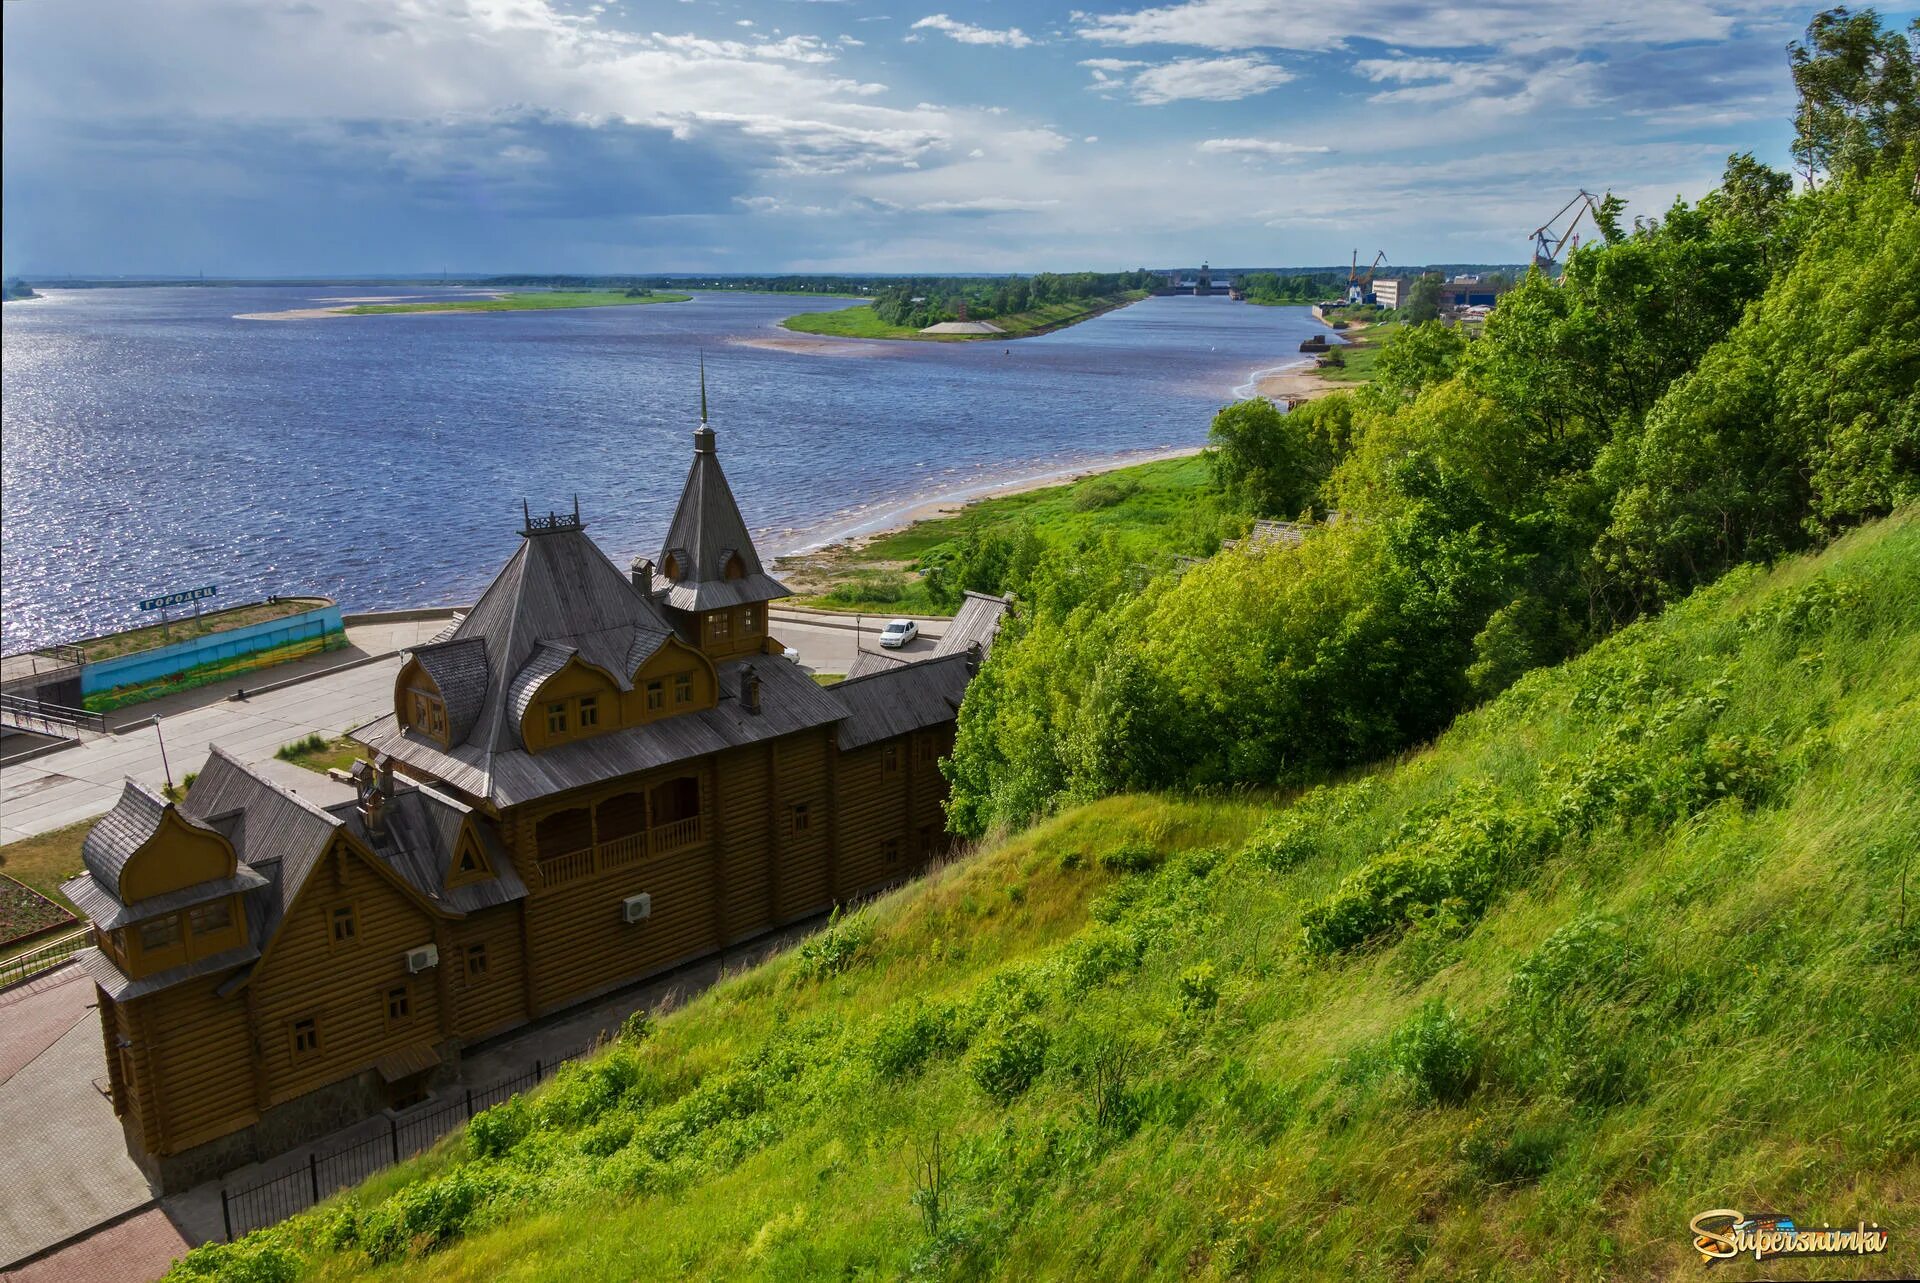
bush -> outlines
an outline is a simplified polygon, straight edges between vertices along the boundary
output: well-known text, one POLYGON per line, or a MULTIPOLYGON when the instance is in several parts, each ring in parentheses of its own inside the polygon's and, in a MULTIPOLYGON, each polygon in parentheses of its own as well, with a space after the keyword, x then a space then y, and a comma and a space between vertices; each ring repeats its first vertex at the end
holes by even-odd
POLYGON ((1475 1042, 1463 1021, 1437 999, 1431 999, 1389 1038, 1386 1062, 1409 1084, 1416 1098, 1424 1103, 1457 1103, 1471 1093, 1475 1079, 1475 1042))
POLYGON ((1272 873, 1285 873, 1299 866, 1317 854, 1313 825, 1304 817, 1288 812, 1270 821, 1247 840, 1242 852, 1259 866, 1272 873))
POLYGON ((467 1133, 469 1143, 477 1156, 484 1158, 498 1157, 508 1152, 532 1130, 533 1122, 532 1114, 523 1096, 516 1096, 501 1104, 481 1112, 468 1122, 467 1133))
POLYGON ((302 739, 282 745, 275 753, 277 759, 291 761, 302 755, 324 751, 327 746, 327 740, 318 733, 313 733, 302 739))
POLYGON ((881 1016, 869 1047, 869 1059, 878 1073, 889 1079, 899 1079, 917 1072, 930 1059, 952 1053, 964 1045, 964 1039, 958 1027, 957 1014, 951 1004, 897 1003, 881 1016))
POLYGON ((1049 1042, 1047 1030, 1035 1021, 1022 1017, 997 1026, 981 1038, 974 1049, 970 1071, 976 1084, 998 1103, 1005 1105, 1025 1092, 1044 1070, 1049 1042))
POLYGON ((174 1265, 171 1276, 180 1278, 214 1280, 218 1283, 291 1283, 298 1276, 301 1266, 299 1257, 289 1250, 256 1234, 232 1244, 210 1243, 195 1247, 174 1265))
POLYGON ((815 980, 843 974, 863 958, 872 942, 876 930, 871 917, 861 912, 844 918, 841 909, 836 909, 825 929, 803 942, 799 950, 795 973, 801 980, 815 980))
POLYGON ((624 1019, 617 1035, 617 1040, 624 1044, 636 1046, 650 1039, 656 1031, 656 1022, 651 1010, 641 1009, 631 1013, 624 1019))
POLYGON ((1179 1007, 1182 1014, 1189 1017, 1209 1013, 1217 1006, 1221 990, 1221 984, 1214 966, 1209 962, 1203 962, 1183 970, 1177 981, 1179 1007))
POLYGON ((1135 873, 1147 871, 1159 866, 1165 855, 1145 840, 1134 839, 1103 852, 1098 856, 1099 867, 1109 872, 1135 873))
POLYGON ((1099 479, 1081 486, 1074 495, 1072 504, 1076 511, 1093 511, 1117 505, 1139 493, 1143 486, 1135 479, 1099 479))

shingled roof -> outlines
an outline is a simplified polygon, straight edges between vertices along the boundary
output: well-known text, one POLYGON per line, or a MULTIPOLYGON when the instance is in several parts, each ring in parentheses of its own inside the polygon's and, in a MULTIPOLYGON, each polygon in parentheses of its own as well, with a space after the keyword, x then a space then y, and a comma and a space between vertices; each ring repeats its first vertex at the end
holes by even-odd
POLYGON ((377 837, 368 830, 358 801, 344 802, 329 808, 374 854, 430 900, 461 915, 526 897, 528 891, 507 851, 494 822, 459 801, 423 786, 398 789, 384 808, 385 832, 377 837), (447 883, 463 827, 470 822, 493 874, 449 889, 447 883))
POLYGON ((694 436, 696 453, 663 546, 660 562, 663 574, 671 565, 666 603, 676 609, 690 612, 717 609, 789 596, 789 590, 765 572, 717 458, 714 432, 706 425, 704 417, 694 436), (743 574, 729 579, 727 564, 737 556, 743 574))
POLYGON ((98 885, 117 895, 122 873, 129 858, 156 833, 168 804, 161 796, 145 785, 129 777, 124 780, 122 792, 115 804, 89 831, 82 845, 82 863, 98 885))
POLYGON ((829 688, 848 711, 839 729, 839 746, 846 751, 953 720, 973 673, 968 654, 957 654, 918 661, 848 679, 829 688))
POLYGON ((1003 620, 1012 608, 1012 599, 968 590, 965 594, 961 607, 944 631, 934 651, 936 657, 965 652, 976 642, 984 652, 990 651, 1003 620))
POLYGON ((180 808, 182 814, 228 836, 242 861, 267 879, 265 885, 248 896, 246 902, 252 942, 263 950, 341 826, 341 821, 321 808, 257 774, 225 750, 215 745, 180 808))
POLYGON ((718 665, 719 695, 717 705, 555 746, 534 754, 519 746, 484 755, 476 740, 447 750, 404 731, 391 713, 352 732, 375 753, 387 753, 465 794, 486 798, 500 808, 841 720, 848 711, 831 690, 820 687, 796 665, 775 657, 759 657, 754 663, 761 682, 761 711, 751 714, 738 703, 741 661, 718 665))
MULTIPOLYGON (((434 679, 446 701, 452 752, 468 764, 467 778, 458 786, 481 797, 489 794, 496 756, 525 752, 519 738, 519 718, 538 683, 574 656, 607 672, 621 689, 629 689, 633 672, 665 644, 674 631, 656 605, 641 594, 589 538, 577 516, 529 519, 520 545, 477 602, 443 642, 414 649, 413 654, 434 679)), ((438 749, 417 733, 402 733, 408 743, 438 749)), ((389 749, 409 761, 403 744, 389 749)))

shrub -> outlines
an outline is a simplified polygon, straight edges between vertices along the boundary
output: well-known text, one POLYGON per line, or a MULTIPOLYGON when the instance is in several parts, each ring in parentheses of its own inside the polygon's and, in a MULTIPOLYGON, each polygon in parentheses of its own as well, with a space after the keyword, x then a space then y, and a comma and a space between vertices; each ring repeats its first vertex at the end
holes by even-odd
POLYGON ((804 981, 842 975, 863 958, 872 942, 876 930, 871 917, 861 912, 844 918, 841 910, 836 909, 826 928, 803 942, 799 950, 795 974, 804 981))
POLYGON ((964 1045, 954 1009, 950 1004, 915 1003, 897 1003, 881 1017, 869 1047, 869 1059, 878 1073, 889 1079, 899 1079, 917 1072, 931 1058, 952 1053, 964 1045))
POLYGON ((516 1096, 501 1104, 481 1112, 469 1121, 467 1129, 468 1140, 475 1154, 483 1158, 499 1157, 512 1149, 531 1131, 533 1123, 532 1114, 523 1096, 516 1096))
POLYGON ((1317 854, 1313 826, 1303 817, 1289 811, 1270 821, 1246 840, 1243 851, 1254 863, 1272 873, 1283 873, 1294 869, 1317 854))
POLYGON ((1142 486, 1137 480, 1128 479, 1098 479, 1082 485, 1076 492, 1072 502, 1075 510, 1085 512, 1114 506, 1140 493, 1142 486))
POLYGON ((326 750, 327 740, 318 733, 312 733, 302 739, 282 745, 276 752, 276 758, 290 761, 304 754, 317 753, 326 750))
POLYGON ((1209 1012, 1217 1006, 1222 985, 1211 962, 1203 962, 1183 970, 1177 981, 1179 1007, 1182 1014, 1191 1017, 1209 1012))
POLYGON ((214 1280, 218 1283, 291 1283, 300 1273, 300 1259, 288 1249, 258 1235, 251 1235, 237 1243, 207 1243, 192 1249, 173 1266, 172 1275, 179 1278, 214 1280))
POLYGON ((1438 999, 1431 999, 1390 1037, 1386 1051, 1388 1064, 1408 1083, 1416 1098, 1425 1103, 1457 1103, 1471 1093, 1475 1077, 1475 1043, 1464 1022, 1438 999))
POLYGON ((1099 867, 1110 872, 1131 873, 1145 872, 1159 866, 1165 855, 1145 840, 1133 839, 1101 853, 1098 858, 1099 867))
POLYGON ((631 1013, 623 1020, 616 1039, 620 1042, 629 1045, 638 1045, 652 1037, 656 1030, 656 1022, 651 1010, 642 1009, 631 1013))
POLYGON ((975 1083, 997 1102, 1005 1105, 1026 1091, 1044 1070, 1049 1041, 1047 1031, 1035 1021, 1021 1017, 992 1028, 978 1041, 972 1056, 971 1070, 975 1083))

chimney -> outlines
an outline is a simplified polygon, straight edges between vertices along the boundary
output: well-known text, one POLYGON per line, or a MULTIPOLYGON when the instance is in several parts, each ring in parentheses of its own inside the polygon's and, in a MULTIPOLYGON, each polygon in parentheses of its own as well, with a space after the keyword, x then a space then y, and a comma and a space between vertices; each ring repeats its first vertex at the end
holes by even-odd
POLYGON ((631 563, 630 574, 633 587, 642 597, 651 598, 653 590, 653 581, 654 565, 650 559, 643 557, 636 557, 631 563))
POLYGON ((978 673, 983 657, 983 648, 980 642, 976 640, 969 643, 966 652, 966 665, 968 673, 971 676, 978 673))
POLYGON ((385 810, 393 791, 392 758, 388 756, 380 759, 372 769, 363 769, 365 762, 357 763, 354 772, 360 792, 360 808, 369 835, 376 840, 385 838, 387 830, 385 810))
POLYGON ((744 710, 750 714, 759 714, 761 710, 760 697, 760 680, 753 664, 747 664, 742 669, 740 675, 740 701, 744 710))

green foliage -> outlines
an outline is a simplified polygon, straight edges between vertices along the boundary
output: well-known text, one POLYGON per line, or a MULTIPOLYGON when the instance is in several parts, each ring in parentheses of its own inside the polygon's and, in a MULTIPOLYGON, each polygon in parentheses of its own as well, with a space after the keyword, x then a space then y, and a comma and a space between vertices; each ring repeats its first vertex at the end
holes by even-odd
POLYGON ((978 1087, 999 1104, 1006 1105, 1029 1089, 1045 1068, 1049 1041, 1047 1030, 1035 1020, 1021 1017, 991 1027, 977 1040, 970 1056, 970 1072, 978 1087))
POLYGON ((175 1263, 169 1277, 184 1280, 208 1280, 220 1283, 291 1283, 300 1276, 300 1259, 293 1253, 277 1243, 250 1238, 236 1244, 206 1243, 192 1249, 175 1263))
POLYGON ((468 1123, 467 1139, 475 1154, 483 1158, 500 1156, 510 1150, 522 1140, 533 1127, 534 1119, 524 1099, 518 1096, 475 1115, 468 1123))
POLYGON ((802 980, 818 980, 842 975, 863 960, 873 942, 875 926, 870 915, 858 912, 848 915, 836 908, 826 928, 805 940, 798 951, 795 975, 802 980))
POLYGON ((1209 433, 1209 458, 1215 482, 1235 505, 1256 515, 1291 518, 1307 508, 1331 468, 1331 453, 1309 433, 1306 422, 1277 408, 1270 400, 1260 397, 1228 405, 1215 415, 1209 433))
POLYGON ((1475 1041, 1461 1017, 1437 998, 1428 1000, 1407 1022, 1393 1032, 1386 1049, 1386 1060, 1407 1083, 1417 1100, 1427 1103, 1454 1104, 1466 1098, 1476 1084, 1475 1041))
POLYGON ((1881 30, 1877 13, 1872 8, 1853 13, 1842 7, 1817 13, 1807 28, 1805 40, 1789 46, 1793 78, 1800 99, 1795 121, 1794 154, 1808 170, 1855 176, 1866 172, 1885 153, 1897 154, 1920 136, 1920 18, 1909 25, 1909 34, 1881 30))

